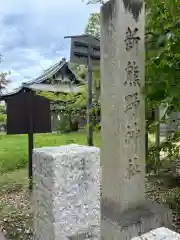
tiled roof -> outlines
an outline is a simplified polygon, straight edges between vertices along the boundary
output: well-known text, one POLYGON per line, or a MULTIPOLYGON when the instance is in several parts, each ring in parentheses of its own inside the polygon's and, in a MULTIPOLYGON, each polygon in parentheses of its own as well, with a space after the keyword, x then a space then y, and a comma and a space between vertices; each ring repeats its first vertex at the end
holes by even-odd
MULTIPOLYGON (((76 82, 75 84, 70 80, 69 84, 48 84, 42 83, 46 80, 50 78, 55 74, 66 64, 67 64, 67 66, 74 76, 76 77, 76 75, 73 71, 68 65, 68 62, 65 60, 67 59, 62 59, 62 60, 50 67, 46 70, 38 77, 30 81, 23 83, 22 86, 14 90, 13 92, 5 94, 4 95, 0 97, 1 98, 0 100, 18 93, 19 92, 23 91, 25 89, 37 90, 42 91, 56 92, 63 93, 68 93, 72 92, 77 93, 81 92, 81 87, 76 86, 76 82)), ((81 83, 84 84, 85 82, 81 80, 78 80, 77 83, 81 83)))
MULTIPOLYGON (((32 80, 25 83, 27 85, 29 85, 37 83, 41 83, 49 78, 53 77, 53 75, 57 73, 65 64, 67 64, 69 63, 65 60, 67 59, 63 59, 61 60, 57 63, 47 69, 38 77, 32 80)), ((75 73, 73 72, 72 72, 73 74, 75 73)), ((72 71, 71 68, 70 70, 72 71)))
POLYGON ((87 38, 92 38, 98 40, 96 41, 100 41, 100 38, 93 36, 89 34, 80 34, 82 35, 77 35, 67 36, 64 38, 84 38, 82 37, 87 38))

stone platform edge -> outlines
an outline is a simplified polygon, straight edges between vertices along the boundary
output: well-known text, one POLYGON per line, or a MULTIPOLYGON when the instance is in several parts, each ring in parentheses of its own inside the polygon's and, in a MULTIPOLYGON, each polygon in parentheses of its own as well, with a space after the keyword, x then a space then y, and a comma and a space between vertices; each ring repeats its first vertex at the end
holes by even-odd
POLYGON ((172 228, 172 214, 171 210, 160 204, 154 203, 147 200, 144 206, 134 209, 129 210, 120 215, 117 208, 115 212, 112 208, 110 209, 107 205, 106 206, 102 200, 101 205, 101 239, 104 240, 111 240, 109 239, 118 240, 132 240, 132 238, 139 236, 152 230, 161 227, 172 228))

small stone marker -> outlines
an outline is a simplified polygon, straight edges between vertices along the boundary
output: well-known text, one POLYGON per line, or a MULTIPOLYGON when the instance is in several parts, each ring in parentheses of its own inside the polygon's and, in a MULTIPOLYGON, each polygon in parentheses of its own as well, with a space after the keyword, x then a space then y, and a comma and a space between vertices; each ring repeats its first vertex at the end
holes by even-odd
POLYGON ((111 0, 102 6, 101 13, 101 114, 102 128, 101 132, 102 136, 101 149, 102 183, 101 214, 101 239, 106 240, 114 239, 127 240, 153 229, 164 225, 168 227, 171 220, 171 212, 163 207, 151 203, 146 200, 145 191, 145 106, 143 97, 141 94, 141 89, 144 85, 145 56, 144 43, 144 4, 142 0, 111 0))
POLYGON ((141 236, 133 238, 132 240, 180 240, 180 234, 179 234, 168 229, 163 227, 150 231, 149 233, 144 234, 141 236))
POLYGON ((81 146, 72 144, 64 146, 35 149, 33 155, 34 180, 33 197, 34 227, 34 240, 83 240, 87 239, 98 240, 100 239, 100 179, 99 175, 100 167, 100 152, 98 148, 94 147, 81 146))

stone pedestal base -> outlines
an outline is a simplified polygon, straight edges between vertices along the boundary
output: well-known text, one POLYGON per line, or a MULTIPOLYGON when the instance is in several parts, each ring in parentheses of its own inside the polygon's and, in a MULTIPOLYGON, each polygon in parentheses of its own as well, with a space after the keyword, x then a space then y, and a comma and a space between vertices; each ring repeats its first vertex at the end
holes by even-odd
POLYGON ((117 208, 117 211, 111 211, 111 209, 101 205, 101 240, 130 240, 134 237, 139 236, 152 230, 163 226, 171 229, 172 219, 172 214, 170 210, 161 205, 149 202, 147 202, 145 206, 138 209, 133 210, 129 210, 123 214, 119 214, 117 208))

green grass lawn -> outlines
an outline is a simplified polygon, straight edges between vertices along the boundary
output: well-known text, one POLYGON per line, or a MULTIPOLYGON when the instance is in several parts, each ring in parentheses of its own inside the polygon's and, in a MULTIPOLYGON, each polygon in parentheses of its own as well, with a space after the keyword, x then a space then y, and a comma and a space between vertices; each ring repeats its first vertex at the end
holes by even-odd
MULTIPOLYGON (((0 135, 0 173, 5 173, 9 171, 12 171, 16 169, 24 168, 27 166, 28 152, 28 139, 27 135, 0 135)), ((83 132, 77 132, 79 133, 59 134, 38 134, 34 135, 34 148, 38 148, 46 146, 58 146, 62 145, 75 143, 85 145, 86 143, 86 134, 83 132)), ((96 146, 100 146, 100 134, 96 133, 94 133, 94 141, 96 146)))
MULTIPOLYGON (((0 138, 0 173, 4 173, 18 169, 27 167, 28 155, 28 136, 26 135, 2 135, 1 133, 0 138)), ((58 146, 62 145, 75 143, 85 145, 86 143, 86 136, 85 132, 73 132, 75 133, 61 134, 55 134, 57 133, 49 134, 35 134, 34 137, 34 148, 38 148, 48 146, 58 146)), ((100 145, 100 134, 98 133, 94 133, 94 144, 99 147, 100 145)), ((153 135, 149 135, 149 140, 150 142, 154 142, 154 137, 153 135)))

